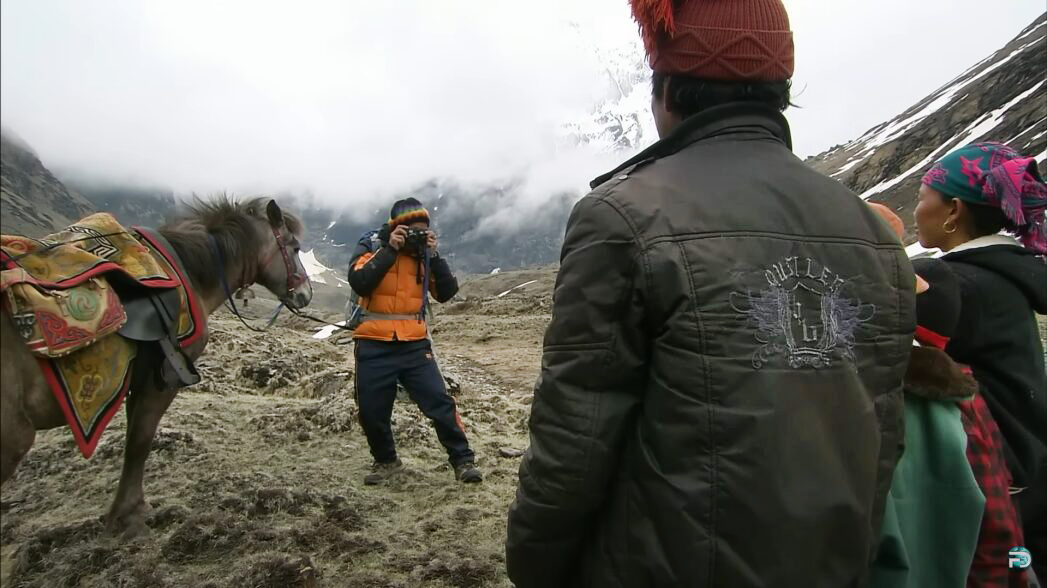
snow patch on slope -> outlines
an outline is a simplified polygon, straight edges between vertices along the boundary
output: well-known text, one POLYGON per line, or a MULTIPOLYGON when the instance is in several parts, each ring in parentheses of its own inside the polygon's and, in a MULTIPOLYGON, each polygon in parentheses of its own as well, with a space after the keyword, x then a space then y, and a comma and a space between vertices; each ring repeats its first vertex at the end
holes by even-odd
POLYGON ((327 284, 322 274, 333 271, 325 266, 316 259, 314 250, 299 253, 302 264, 312 282, 327 284))
POLYGON ((501 298, 516 290, 537 282, 537 280, 532 280, 509 289, 501 293, 496 296, 497 298, 501 298))
MULTIPOLYGON (((1001 67, 1030 47, 1038 43, 1040 38, 1022 45, 1003 58, 993 63, 968 79, 965 76, 993 58, 995 54, 988 57, 966 71, 928 98, 927 104, 909 116, 877 126, 858 139, 848 145, 862 147, 841 169, 832 174, 832 178, 840 175, 868 158, 877 148, 902 136, 922 121, 950 104, 975 82, 1001 67)), ((1021 37, 1026 37, 1045 23, 1042 23, 1021 37)))
POLYGON ((339 327, 346 325, 345 321, 340 321, 340 322, 330 325, 325 326, 319 329, 318 332, 313 335, 312 338, 317 339, 326 339, 330 337, 335 331, 339 330, 339 327))
POLYGON ((944 143, 922 160, 899 175, 884 181, 863 192, 860 197, 865 199, 884 191, 896 185, 931 162, 940 154, 951 148, 966 145, 984 136, 1001 123, 1008 110, 1038 90, 1045 83, 1042 81, 1030 89, 1020 94, 1003 106, 982 116, 962 131, 944 143))

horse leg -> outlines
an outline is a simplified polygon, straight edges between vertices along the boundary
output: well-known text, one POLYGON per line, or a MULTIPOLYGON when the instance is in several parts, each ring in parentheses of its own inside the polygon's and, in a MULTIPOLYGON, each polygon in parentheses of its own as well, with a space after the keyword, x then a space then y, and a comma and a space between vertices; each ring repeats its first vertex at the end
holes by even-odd
POLYGON ((106 527, 111 532, 130 537, 147 533, 148 529, 145 524, 145 515, 148 510, 144 498, 143 480, 145 465, 159 421, 177 393, 177 389, 165 390, 148 387, 138 389, 129 394, 127 403, 128 421, 123 467, 118 488, 111 507, 105 518, 106 527))
POLYGON ((35 439, 35 428, 32 422, 21 408, 14 401, 14 394, 20 391, 5 383, 0 389, 0 484, 5 483, 14 472, 18 464, 30 449, 35 439))

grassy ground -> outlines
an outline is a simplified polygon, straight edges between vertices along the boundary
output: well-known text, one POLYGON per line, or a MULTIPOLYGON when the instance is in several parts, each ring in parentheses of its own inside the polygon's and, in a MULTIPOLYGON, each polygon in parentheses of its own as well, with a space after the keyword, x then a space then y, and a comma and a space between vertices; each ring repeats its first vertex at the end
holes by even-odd
POLYGON ((397 445, 408 471, 386 486, 366 487, 361 482, 372 461, 355 417, 347 346, 313 339, 304 331, 280 326, 258 339, 226 317, 216 319, 209 352, 199 363, 207 381, 181 394, 165 417, 148 465, 146 491, 153 510, 150 536, 124 544, 106 535, 97 519, 107 507, 119 475, 125 426, 122 416, 113 421, 93 459, 82 459, 65 428, 41 433, 32 451, 2 491, 2 586, 506 586, 503 550, 506 511, 515 492, 518 458, 499 457, 501 447, 524 449, 531 385, 537 370, 541 317, 494 327, 490 337, 465 337, 480 321, 467 314, 450 321, 450 315, 439 319, 445 334, 436 334, 438 356, 446 376, 456 385, 459 407, 486 481, 469 487, 456 482, 430 424, 411 403, 398 402, 394 414, 397 445))
MULTIPOLYGON (((515 493, 518 458, 500 458, 501 448, 523 449, 527 445, 526 425, 555 271, 547 268, 525 276, 506 274, 470 278, 456 303, 439 308, 433 321, 438 357, 454 391, 486 481, 475 487, 456 483, 430 425, 412 404, 399 401, 393 415, 398 447, 408 472, 384 487, 365 487, 361 481, 371 462, 351 397, 350 349, 338 335, 322 341, 311 338, 312 323, 289 316, 264 337, 252 334, 227 315, 217 315, 208 354, 198 362, 206 381, 180 395, 164 419, 148 465, 146 491, 153 510, 148 537, 125 543, 105 535, 98 520, 110 501, 120 471, 124 425, 122 415, 113 421, 93 459, 81 458, 66 428, 41 433, 32 451, 0 494, 0 586, 147 586, 151 587, 420 586, 508 586, 504 566, 505 513, 515 493), (531 280, 539 281, 499 298, 500 293, 531 280)), ((261 317, 267 309, 253 303, 248 314, 261 317)), ((1047 334, 1047 317, 1039 317, 1042 330, 1047 334)))

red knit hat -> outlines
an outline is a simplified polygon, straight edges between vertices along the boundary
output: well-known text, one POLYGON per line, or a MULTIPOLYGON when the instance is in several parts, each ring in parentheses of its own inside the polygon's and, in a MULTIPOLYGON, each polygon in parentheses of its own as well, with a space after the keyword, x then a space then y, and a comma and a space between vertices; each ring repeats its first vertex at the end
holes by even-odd
POLYGON ((794 46, 787 13, 781 0, 630 0, 634 17, 639 25, 651 68, 660 73, 693 77, 707 80, 776 82, 789 80, 794 73, 794 46))

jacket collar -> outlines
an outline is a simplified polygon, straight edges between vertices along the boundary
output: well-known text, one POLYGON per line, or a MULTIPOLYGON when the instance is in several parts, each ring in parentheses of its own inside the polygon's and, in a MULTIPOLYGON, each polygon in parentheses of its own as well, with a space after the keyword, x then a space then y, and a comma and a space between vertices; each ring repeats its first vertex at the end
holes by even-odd
POLYGON ((945 254, 946 255, 963 251, 998 245, 1008 245, 1018 247, 1023 247, 1015 238, 1004 234, 995 234, 980 237, 973 239, 954 248, 945 254))
POLYGON ((698 141, 728 134, 744 134, 750 136, 769 138, 780 141, 788 148, 792 149, 789 125, 782 113, 772 108, 751 102, 736 102, 713 107, 687 118, 667 136, 642 151, 613 170, 598 177, 589 184, 592 190, 623 170, 645 161, 663 158, 673 154, 698 141))

